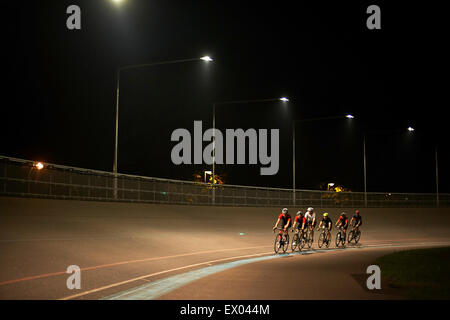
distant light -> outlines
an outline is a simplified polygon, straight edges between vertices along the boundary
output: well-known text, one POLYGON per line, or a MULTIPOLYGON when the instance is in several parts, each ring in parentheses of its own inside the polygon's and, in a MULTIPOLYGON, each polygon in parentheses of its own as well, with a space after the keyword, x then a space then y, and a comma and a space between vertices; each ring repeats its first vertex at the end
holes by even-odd
POLYGON ((355 117, 353 115, 349 114, 345 116, 349 119, 353 119, 355 117))
POLYGON ((202 60, 206 62, 209 62, 214 60, 209 56, 204 56, 200 58, 202 60))
POLYGON ((212 171, 206 171, 203 173, 211 175, 212 173, 212 171))
POLYGON ((331 183, 333 182, 327 184, 331 187, 332 187, 336 184, 335 183, 331 183))
POLYGON ((281 97, 279 100, 284 102, 288 102, 289 100, 289 99, 285 97, 281 97))
POLYGON ((408 127, 408 131, 411 132, 413 132, 415 129, 411 127, 408 127))
POLYGON ((44 165, 40 162, 38 162, 33 165, 39 170, 43 169, 44 167, 44 165))

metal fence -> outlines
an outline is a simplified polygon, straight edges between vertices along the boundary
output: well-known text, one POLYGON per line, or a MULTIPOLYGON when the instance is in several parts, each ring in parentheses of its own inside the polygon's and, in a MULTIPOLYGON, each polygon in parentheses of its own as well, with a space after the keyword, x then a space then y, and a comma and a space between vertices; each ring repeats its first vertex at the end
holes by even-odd
POLYGON ((334 192, 303 190, 295 190, 295 197, 292 189, 223 185, 214 185, 204 183, 127 175, 65 166, 45 163, 42 169, 38 169, 35 162, 31 161, 0 156, 0 196, 13 196, 82 200, 138 202, 194 205, 249 206, 295 206, 300 208, 309 206, 316 207, 366 207, 383 207, 450 207, 450 194, 439 194, 439 201, 436 194, 376 193, 367 193, 367 203, 365 199, 365 194, 360 192, 334 192))

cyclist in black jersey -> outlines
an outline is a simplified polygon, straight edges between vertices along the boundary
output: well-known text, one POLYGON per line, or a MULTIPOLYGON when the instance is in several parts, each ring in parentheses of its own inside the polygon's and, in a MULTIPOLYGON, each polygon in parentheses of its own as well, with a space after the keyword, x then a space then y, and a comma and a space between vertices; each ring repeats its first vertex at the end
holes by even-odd
POLYGON ((321 220, 319 225, 318 230, 319 231, 322 226, 323 225, 327 230, 327 239, 325 240, 329 241, 330 239, 332 227, 332 221, 330 217, 329 218, 328 213, 324 213, 323 215, 323 219, 321 220))
POLYGON ((360 215, 359 210, 355 210, 355 213, 352 218, 350 222, 354 231, 355 231, 360 227, 362 223, 362 219, 360 215))

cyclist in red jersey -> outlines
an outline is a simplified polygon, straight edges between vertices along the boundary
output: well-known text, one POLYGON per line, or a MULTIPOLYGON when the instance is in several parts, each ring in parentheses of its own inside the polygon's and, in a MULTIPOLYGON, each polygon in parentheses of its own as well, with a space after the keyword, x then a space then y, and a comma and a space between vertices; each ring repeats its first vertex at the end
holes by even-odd
POLYGON ((306 219, 301 211, 298 211, 294 220, 294 222, 292 227, 295 231, 296 232, 294 236, 293 241, 297 241, 299 236, 299 232, 301 234, 305 229, 306 223, 306 219), (297 230, 296 228, 297 226, 297 230))
POLYGON ((336 224, 336 228, 337 227, 341 226, 343 230, 343 236, 345 240, 346 238, 346 231, 348 227, 349 223, 348 222, 348 217, 347 217, 345 212, 342 212, 336 224))
POLYGON ((276 223, 274 227, 273 226, 273 230, 277 229, 281 221, 281 228, 286 232, 287 230, 290 226, 292 221, 291 217, 288 213, 288 209, 287 208, 283 208, 281 214, 280 214, 276 223))

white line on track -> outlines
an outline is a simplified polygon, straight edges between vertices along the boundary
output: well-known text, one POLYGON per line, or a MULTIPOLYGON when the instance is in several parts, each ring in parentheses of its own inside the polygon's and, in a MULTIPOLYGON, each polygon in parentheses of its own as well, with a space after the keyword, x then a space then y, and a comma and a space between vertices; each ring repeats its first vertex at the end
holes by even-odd
MULTIPOLYGON (((101 287, 59 299, 60 300, 67 300, 76 298, 111 288, 134 282, 139 280, 143 280, 147 278, 171 272, 204 265, 230 260, 240 259, 261 256, 266 255, 273 254, 273 252, 266 252, 263 253, 239 256, 232 257, 220 259, 198 263, 185 266, 162 271, 138 277, 120 282, 101 287)), ((311 254, 319 252, 341 251, 347 249, 353 250, 360 249, 382 248, 405 247, 439 246, 446 245, 450 245, 450 242, 421 242, 423 243, 409 244, 393 244, 373 245, 361 246, 357 247, 353 246, 344 248, 330 248, 305 251, 294 253, 279 255, 279 257, 296 255, 301 254, 311 254)))

